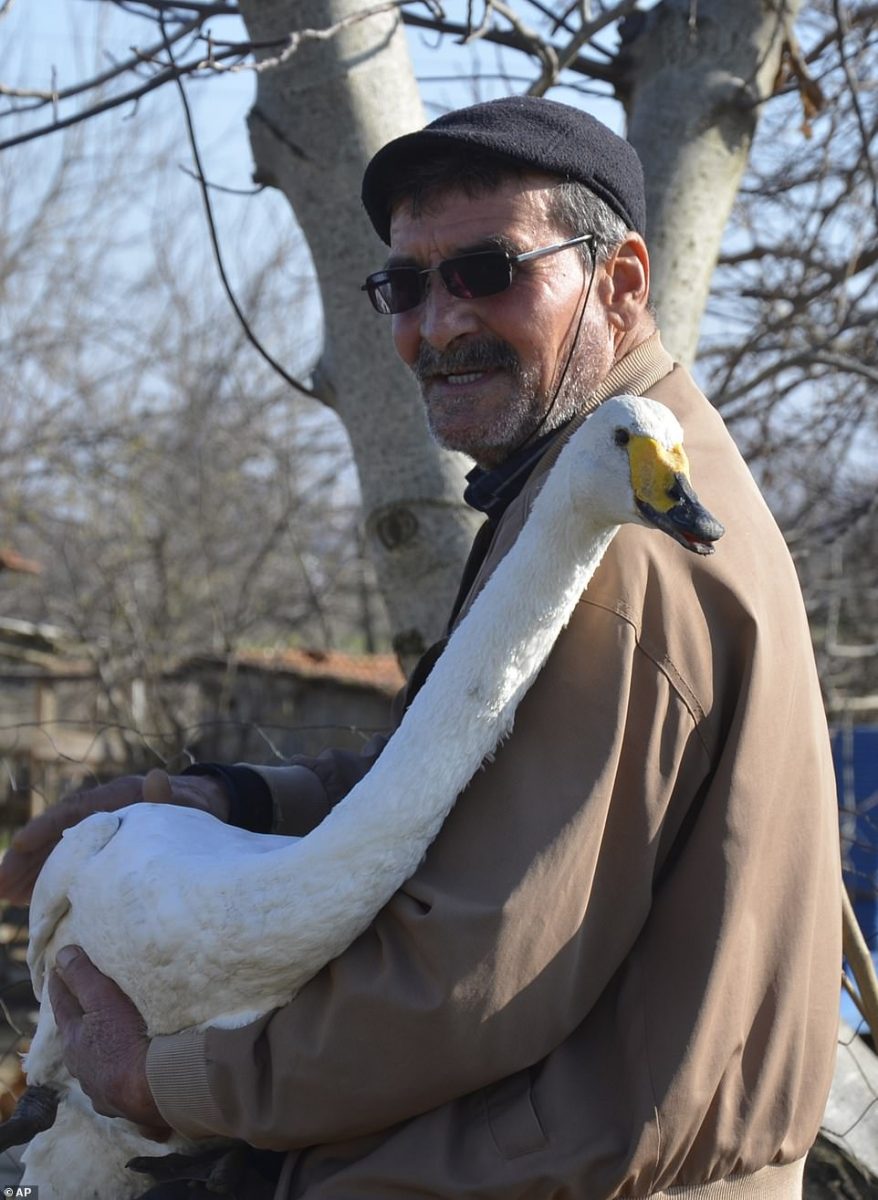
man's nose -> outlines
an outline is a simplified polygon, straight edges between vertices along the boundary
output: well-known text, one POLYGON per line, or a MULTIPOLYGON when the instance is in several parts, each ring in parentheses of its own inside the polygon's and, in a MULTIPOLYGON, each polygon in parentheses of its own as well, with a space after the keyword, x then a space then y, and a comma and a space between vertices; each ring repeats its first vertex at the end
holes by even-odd
POLYGON ((430 277, 425 296, 419 308, 419 329, 420 337, 438 351, 443 351, 459 337, 477 332, 480 324, 473 301, 452 296, 437 273, 430 277))

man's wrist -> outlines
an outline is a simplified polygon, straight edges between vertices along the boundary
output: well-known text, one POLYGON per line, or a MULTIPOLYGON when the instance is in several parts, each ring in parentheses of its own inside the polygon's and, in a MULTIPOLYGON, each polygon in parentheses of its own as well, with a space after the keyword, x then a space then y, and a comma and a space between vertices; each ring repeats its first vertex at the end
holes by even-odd
POLYGON ((223 818, 228 824, 257 833, 272 833, 274 821, 273 801, 269 788, 258 772, 244 765, 231 765, 211 763, 190 765, 183 773, 183 778, 195 776, 212 780, 225 796, 228 808, 223 818))
POLYGON ((189 773, 188 769, 180 776, 176 777, 173 787, 174 801, 179 804, 189 805, 207 812, 224 823, 228 823, 231 804, 227 788, 220 777, 212 774, 197 772, 189 773))
POLYGON ((166 1140, 172 1129, 159 1110, 148 1081, 146 1067, 148 1044, 144 1049, 143 1057, 139 1069, 121 1080, 124 1088, 127 1080, 134 1078, 136 1082, 133 1095, 125 1094, 119 1106, 120 1113, 139 1126, 146 1135, 157 1140, 166 1140))
POLYGON ((199 1029, 187 1029, 176 1034, 155 1036, 149 1044, 146 1061, 146 1074, 153 1098, 163 1120, 184 1136, 198 1138, 228 1133, 210 1090, 208 1078, 205 1042, 206 1031, 199 1029))

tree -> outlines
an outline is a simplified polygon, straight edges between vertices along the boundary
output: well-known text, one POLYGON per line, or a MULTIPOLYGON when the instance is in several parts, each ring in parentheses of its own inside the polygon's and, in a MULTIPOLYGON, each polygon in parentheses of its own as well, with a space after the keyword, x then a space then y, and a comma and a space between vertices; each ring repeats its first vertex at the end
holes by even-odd
MULTIPOLYGON (((877 376, 875 333, 876 209, 875 4, 812 0, 799 11, 799 0, 642 0, 566 5, 534 0, 466 6, 455 21, 433 2, 322 0, 252 3, 91 0, 104 9, 134 11, 149 31, 136 53, 64 89, 0 88, 9 97, 6 115, 25 126, 0 144, 7 150, 120 105, 137 103, 166 84, 186 83, 239 69, 256 72, 257 96, 249 119, 259 181, 282 190, 297 213, 313 255, 323 296, 326 338, 310 391, 342 415, 360 473, 369 543, 387 597, 397 649, 410 658, 442 626, 469 526, 460 510, 458 465, 431 447, 410 381, 391 356, 384 333, 350 281, 361 278, 382 253, 356 201, 361 169, 377 145, 421 120, 418 100, 401 32, 402 23, 466 46, 458 51, 458 81, 470 70, 472 87, 558 94, 585 89, 621 99, 647 172, 657 305, 666 340, 687 361, 703 328, 697 369, 776 507, 803 576, 829 698, 836 711, 875 692, 868 629, 876 614, 875 558, 866 548, 874 485, 875 421, 871 390, 877 376), (498 53, 499 78, 488 82, 481 55, 488 46, 498 53), (833 635, 840 619, 862 623, 853 641, 833 635)), ((49 445, 59 414, 45 398, 30 408, 41 421, 5 425, 13 479, 49 445)), ((33 228, 56 208, 51 186, 33 228)))
POLYGON ((829 710, 836 717, 853 705, 862 713, 878 711, 874 655, 869 651, 878 614, 878 570, 873 533, 878 471, 874 465, 878 426, 873 390, 878 374, 876 318, 878 192, 874 160, 878 113, 873 85, 876 59, 875 6, 852 6, 843 14, 839 3, 810 4, 801 20, 802 47, 791 41, 785 48, 778 94, 764 114, 761 135, 734 207, 715 277, 699 354, 699 370, 770 500, 796 560, 805 593, 829 710))
POLYGON ((336 409, 348 430, 362 486, 365 524, 391 616, 397 651, 414 659, 439 631, 454 598, 460 566, 472 529, 472 520, 460 509, 461 478, 450 457, 432 444, 410 380, 352 282, 363 279, 383 253, 380 244, 367 228, 358 197, 364 165, 384 141, 422 125, 422 112, 395 5, 379 5, 372 16, 362 20, 363 0, 311 0, 293 5, 246 0, 240 9, 254 46, 258 70, 256 96, 249 120, 257 180, 283 190, 307 239, 321 286, 325 326, 323 351, 316 378, 321 397, 336 409), (275 49, 293 29, 334 30, 332 36, 303 36, 297 51, 285 59, 275 49))
MULTIPOLYGON (((378 346, 373 316, 361 306, 349 280, 361 277, 381 252, 355 200, 362 168, 379 143, 420 123, 420 109, 401 34, 403 20, 448 36, 511 47, 524 61, 531 91, 542 93, 586 76, 622 97, 629 112, 629 133, 646 162, 659 313, 670 344, 685 360, 691 358, 720 241, 762 108, 775 89, 782 58, 793 56, 796 0, 667 1, 642 9, 632 0, 598 5, 488 4, 478 16, 469 5, 465 24, 450 22, 436 5, 340 0, 232 4, 146 0, 130 7, 152 23, 153 45, 114 69, 116 80, 126 80, 129 101, 169 82, 242 66, 252 58, 258 90, 250 121, 259 181, 280 187, 291 201, 308 239, 323 291, 326 332, 323 360, 315 377, 318 392, 337 409, 349 430, 361 477, 367 526, 400 649, 417 650, 441 625, 469 527, 456 502, 460 478, 448 459, 430 449, 409 380, 378 346), (221 39, 210 33, 210 21, 242 16, 249 40, 221 39), (620 44, 609 50, 606 31, 619 27, 620 44), (130 71, 147 70, 147 79, 131 88, 130 71), (365 374, 362 363, 375 363, 375 375, 365 374), (536 29, 527 26, 524 13, 536 17, 536 29), (381 390, 382 402, 376 412, 374 391, 381 390)), ((803 88, 809 78, 798 56, 794 84, 803 88)))
MULTIPOLYGON (((6 206, 0 257, 0 283, 7 295, 0 316, 0 367, 3 371, 5 416, 0 441, 0 543, 26 544, 43 567, 39 576, 0 591, 0 615, 50 621, 68 630, 103 682, 99 715, 139 731, 179 729, 184 716, 161 683, 177 662, 197 654, 232 655, 244 645, 287 645, 296 638, 315 648, 373 649, 386 628, 357 536, 356 486, 342 429, 315 400, 291 404, 287 387, 267 365, 252 362, 243 328, 225 322, 225 299, 201 283, 191 243, 203 233, 172 212, 157 222, 147 246, 138 241, 139 269, 130 264, 132 207, 137 201, 113 146, 97 151, 91 129, 73 131, 41 193, 33 186, 22 204, 19 176, 0 158, 0 183, 6 206), (133 682, 141 687, 133 710, 133 682)), ((270 246, 240 246, 248 261, 242 300, 256 322, 267 329, 308 306, 301 281, 279 268, 292 254, 288 237, 270 246)), ((162 160, 147 154, 146 176, 162 174, 162 160)))

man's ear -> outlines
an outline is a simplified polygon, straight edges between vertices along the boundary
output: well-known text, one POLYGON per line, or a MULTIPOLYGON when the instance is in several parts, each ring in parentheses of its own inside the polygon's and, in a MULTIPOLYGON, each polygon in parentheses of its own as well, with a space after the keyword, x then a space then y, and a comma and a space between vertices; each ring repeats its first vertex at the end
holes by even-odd
POLYGON ((601 291, 610 327, 622 335, 637 327, 647 309, 650 272, 648 251, 642 236, 631 231, 603 266, 605 274, 601 291))

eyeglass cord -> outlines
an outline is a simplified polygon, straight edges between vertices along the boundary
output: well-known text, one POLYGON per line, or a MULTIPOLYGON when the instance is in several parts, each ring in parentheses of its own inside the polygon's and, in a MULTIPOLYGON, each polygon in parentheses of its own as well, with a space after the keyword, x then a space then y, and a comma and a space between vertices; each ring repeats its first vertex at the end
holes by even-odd
POLYGON ((591 261, 591 273, 577 322, 574 336, 567 354, 562 372, 548 408, 532 431, 510 452, 510 456, 518 452, 538 435, 553 411, 569 371, 573 355, 578 343, 596 272, 596 253, 594 248, 593 241, 586 243, 591 261))

